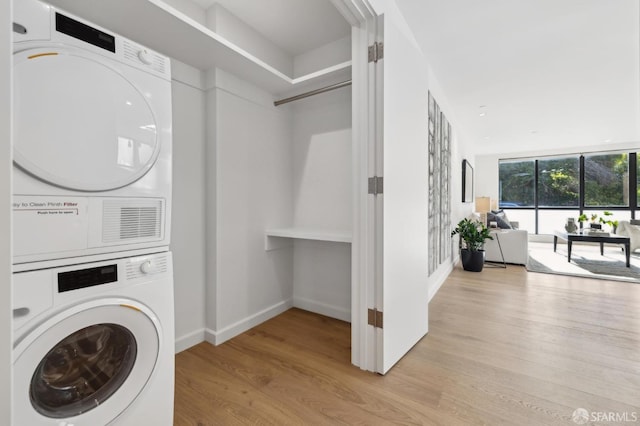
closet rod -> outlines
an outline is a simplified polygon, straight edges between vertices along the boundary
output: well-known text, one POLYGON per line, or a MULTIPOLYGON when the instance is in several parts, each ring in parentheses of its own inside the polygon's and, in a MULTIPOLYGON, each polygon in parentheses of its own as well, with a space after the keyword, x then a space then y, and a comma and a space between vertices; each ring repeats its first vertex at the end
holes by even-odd
POLYGON ((348 86, 352 84, 352 80, 345 81, 328 86, 311 91, 280 100, 275 101, 273 105, 277 106, 294 101, 308 97, 327 92, 333 90, 348 86))

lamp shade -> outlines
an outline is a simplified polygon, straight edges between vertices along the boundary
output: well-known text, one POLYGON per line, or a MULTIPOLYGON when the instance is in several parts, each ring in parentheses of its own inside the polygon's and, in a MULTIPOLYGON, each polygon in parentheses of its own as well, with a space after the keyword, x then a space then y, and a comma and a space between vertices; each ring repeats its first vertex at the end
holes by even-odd
POLYGON ((491 209, 491 202, 490 197, 476 197, 475 200, 475 208, 476 212, 485 213, 490 211, 491 209))

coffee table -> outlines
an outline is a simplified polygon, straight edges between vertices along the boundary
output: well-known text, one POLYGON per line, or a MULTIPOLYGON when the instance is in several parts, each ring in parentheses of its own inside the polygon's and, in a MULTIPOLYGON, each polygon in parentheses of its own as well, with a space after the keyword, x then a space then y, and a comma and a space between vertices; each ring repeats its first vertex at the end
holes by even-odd
POLYGON ((600 252, 603 256, 603 247, 604 243, 610 243, 623 245, 626 257, 626 267, 630 267, 630 238, 628 237, 616 235, 599 235, 584 233, 569 233, 562 231, 554 231, 554 252, 556 252, 557 242, 558 238, 560 238, 567 241, 568 253, 568 262, 571 262, 572 244, 575 241, 583 242, 600 243, 600 252))

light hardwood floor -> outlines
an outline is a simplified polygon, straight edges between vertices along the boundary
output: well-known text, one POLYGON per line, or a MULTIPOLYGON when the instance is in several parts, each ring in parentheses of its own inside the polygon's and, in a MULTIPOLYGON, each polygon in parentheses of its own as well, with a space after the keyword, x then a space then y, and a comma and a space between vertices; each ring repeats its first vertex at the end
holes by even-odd
POLYGON ((430 332, 385 376, 364 372, 350 364, 350 324, 295 309, 291 310, 217 347, 204 343, 176 355, 175 425, 294 424, 323 425, 341 424, 382 425, 388 424, 449 425, 467 424, 508 425, 575 425, 570 416, 579 406, 589 411, 625 415, 631 421, 636 414, 640 425, 640 285, 542 274, 527 273, 523 267, 511 266, 507 269, 486 269, 481 273, 464 272, 458 265, 430 304, 430 332))

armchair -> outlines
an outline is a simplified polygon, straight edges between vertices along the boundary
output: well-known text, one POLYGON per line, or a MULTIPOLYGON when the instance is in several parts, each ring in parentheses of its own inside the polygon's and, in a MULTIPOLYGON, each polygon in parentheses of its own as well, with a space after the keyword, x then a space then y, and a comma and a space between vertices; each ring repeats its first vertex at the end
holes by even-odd
POLYGON ((620 221, 617 228, 616 233, 622 236, 626 236, 630 238, 630 252, 640 249, 640 225, 636 225, 632 224, 628 221, 620 221))

